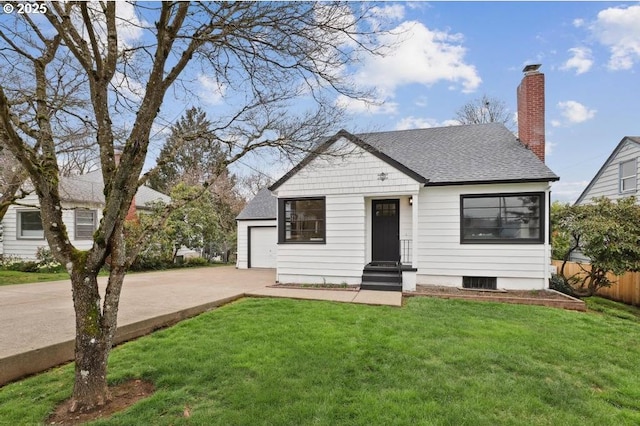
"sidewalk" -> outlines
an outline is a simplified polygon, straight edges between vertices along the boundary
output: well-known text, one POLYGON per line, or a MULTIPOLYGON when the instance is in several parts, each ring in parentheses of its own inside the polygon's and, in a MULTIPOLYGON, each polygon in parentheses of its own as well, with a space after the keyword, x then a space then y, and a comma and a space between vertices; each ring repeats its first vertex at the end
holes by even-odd
MULTIPOLYGON (((185 319, 246 296, 267 297, 281 297, 379 305, 401 306, 401 292, 391 292, 290 289, 266 287, 275 282, 275 271, 267 269, 240 270, 230 267, 184 269, 171 271, 131 274, 126 277, 122 292, 118 318, 118 329, 115 339, 117 343, 136 338, 185 319)), ((0 385, 26 375, 36 373, 73 359, 75 330, 70 282, 66 281, 52 282, 4 286, 0 287, 0 385)), ((103 291, 106 284, 106 276, 98 279, 103 291)))

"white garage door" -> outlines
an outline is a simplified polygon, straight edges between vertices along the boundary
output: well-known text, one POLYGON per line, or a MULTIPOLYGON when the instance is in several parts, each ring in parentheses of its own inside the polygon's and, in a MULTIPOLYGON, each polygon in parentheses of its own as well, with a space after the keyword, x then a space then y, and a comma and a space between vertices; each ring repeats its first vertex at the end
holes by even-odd
POLYGON ((250 247, 250 268, 276 268, 277 233, 275 227, 253 227, 249 229, 250 247))

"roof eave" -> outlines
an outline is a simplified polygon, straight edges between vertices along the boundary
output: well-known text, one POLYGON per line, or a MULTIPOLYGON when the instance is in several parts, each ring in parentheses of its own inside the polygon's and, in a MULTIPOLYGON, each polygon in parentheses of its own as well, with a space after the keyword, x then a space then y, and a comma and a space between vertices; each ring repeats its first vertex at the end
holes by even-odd
POLYGON ((420 183, 427 184, 429 180, 397 161, 383 153, 356 136, 344 130, 340 131, 320 145, 316 150, 308 155, 299 163, 281 178, 268 188, 270 191, 274 191, 324 151, 330 146, 341 138, 345 138, 386 163, 420 183))
POLYGON ((439 182, 429 182, 425 184, 425 187, 438 186, 453 186, 470 185, 493 184, 500 184, 523 183, 530 183, 551 182, 558 181, 560 178, 557 176, 553 177, 540 178, 516 179, 508 179, 486 180, 459 181, 439 182))
POLYGON ((576 205, 583 201, 585 196, 602 174, 607 166, 612 162, 622 148, 626 141, 630 141, 635 143, 640 144, 636 137, 624 136, 614 149, 610 155, 597 172, 589 183, 585 188, 577 199, 573 204, 576 205))

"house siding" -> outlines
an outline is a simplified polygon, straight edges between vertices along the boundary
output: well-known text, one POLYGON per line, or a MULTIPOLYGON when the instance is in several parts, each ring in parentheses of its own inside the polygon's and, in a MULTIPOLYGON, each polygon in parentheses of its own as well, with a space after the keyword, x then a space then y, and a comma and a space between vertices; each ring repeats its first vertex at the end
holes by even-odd
MULTIPOLYGON (((537 183, 533 184, 499 184, 437 187, 427 187, 420 191, 418 217, 419 222, 417 251, 419 268, 417 274, 417 284, 462 286, 462 276, 483 276, 498 277, 498 287, 506 289, 542 289, 548 286, 548 270, 550 249, 548 243, 542 244, 460 244, 460 196, 464 194, 478 194, 535 192, 548 191, 548 183, 537 183)), ((545 241, 549 232, 545 229, 545 241)), ((549 207, 545 206, 545 215, 549 207)), ((548 230, 548 220, 545 226, 548 230)))
MULTIPOLYGON (((8 256, 14 256, 29 260, 35 260, 37 249, 41 247, 48 247, 47 239, 30 239, 18 238, 18 211, 36 210, 39 205, 38 198, 34 195, 30 195, 21 201, 21 206, 10 206, 2 221, 3 227, 3 255, 8 256)), ((73 207, 88 208, 93 210, 97 210, 97 224, 102 219, 102 210, 98 206, 89 204, 83 205, 76 204, 72 206, 63 203, 63 212, 62 217, 68 233, 69 239, 76 248, 83 250, 91 248, 93 240, 75 240, 75 216, 73 207)))
POLYGON ((307 283, 360 284, 363 267, 366 263, 368 248, 367 237, 369 226, 366 221, 369 216, 367 206, 370 198, 398 198, 402 195, 417 194, 419 189, 419 183, 383 161, 348 141, 337 141, 330 156, 321 156, 317 157, 276 189, 276 195, 281 198, 325 196, 326 218, 326 242, 322 244, 301 244, 281 243, 278 247, 277 266, 277 280, 283 283, 307 283), (380 173, 385 173, 385 180, 379 179, 380 173))
POLYGON ((603 196, 613 200, 633 195, 638 196, 638 185, 640 185, 640 179, 638 179, 635 191, 631 192, 620 193, 619 182, 619 164, 636 159, 637 175, 640 174, 640 144, 627 140, 620 148, 618 152, 596 178, 591 185, 583 195, 579 204, 588 204, 594 198, 603 196))
POLYGON ((236 267, 240 269, 248 269, 248 228, 253 227, 265 226, 266 227, 276 227, 276 219, 265 219, 263 220, 237 220, 237 256, 236 267))

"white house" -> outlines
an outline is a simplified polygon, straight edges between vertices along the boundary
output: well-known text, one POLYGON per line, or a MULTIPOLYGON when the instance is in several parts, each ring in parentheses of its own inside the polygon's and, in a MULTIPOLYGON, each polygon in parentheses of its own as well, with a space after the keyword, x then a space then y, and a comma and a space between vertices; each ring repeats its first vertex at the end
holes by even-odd
POLYGON ((275 267, 279 283, 345 283, 371 289, 414 290, 417 283, 474 288, 547 289, 550 272, 549 211, 550 183, 559 179, 544 163, 544 76, 536 66, 528 66, 518 92, 520 141, 504 126, 497 123, 374 133, 354 135, 341 130, 269 188, 258 195, 238 217, 238 268, 275 267))
MULTIPOLYGON (((103 181, 102 172, 98 170, 83 175, 61 178, 59 188, 63 210, 63 221, 66 225, 70 240, 77 249, 89 249, 93 242, 93 235, 102 217, 102 210, 104 206, 103 181)), ((48 247, 45 237, 41 220, 37 195, 33 193, 9 208, 2 221, 2 240, 0 244, 0 254, 19 257, 25 259, 35 259, 36 250, 40 247, 48 247)), ((145 186, 141 186, 135 195, 133 206, 130 210, 130 214, 139 210, 143 212, 149 209, 148 203, 156 201, 170 202, 170 197, 145 186)))
POLYGON ((577 205, 588 203, 594 198, 603 196, 613 200, 630 196, 639 196, 638 191, 638 177, 640 170, 640 136, 624 136, 588 185, 576 201, 577 205))

